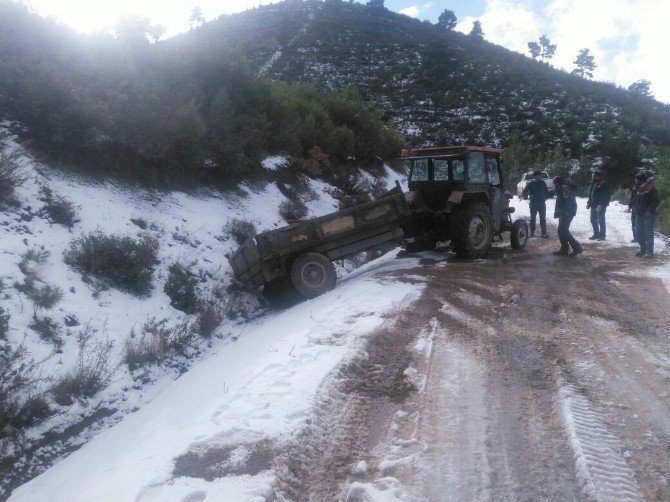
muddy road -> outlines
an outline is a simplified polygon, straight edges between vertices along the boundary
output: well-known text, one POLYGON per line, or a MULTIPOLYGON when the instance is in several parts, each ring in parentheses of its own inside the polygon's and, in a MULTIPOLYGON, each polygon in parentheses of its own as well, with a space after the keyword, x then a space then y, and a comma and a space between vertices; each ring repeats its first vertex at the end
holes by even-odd
POLYGON ((513 253, 506 247, 495 248, 486 261, 464 262, 440 253, 425 254, 418 269, 396 272, 381 280, 427 281, 421 298, 409 298, 369 340, 366 348, 322 385, 314 418, 274 463, 279 476, 275 496, 281 500, 377 500, 458 501, 499 500, 670 500, 670 298, 660 281, 645 276, 645 263, 631 256, 634 250, 592 246, 578 258, 552 256, 556 241, 536 239, 525 252, 513 253))

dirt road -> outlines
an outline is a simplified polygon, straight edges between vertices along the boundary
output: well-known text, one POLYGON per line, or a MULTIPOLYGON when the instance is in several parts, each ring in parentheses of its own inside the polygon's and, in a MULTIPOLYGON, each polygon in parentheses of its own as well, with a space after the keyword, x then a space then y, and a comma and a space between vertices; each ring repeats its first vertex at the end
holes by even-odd
POLYGON ((369 341, 366 349, 323 384, 314 419, 276 462, 278 478, 277 498, 293 500, 368 500, 375 495, 388 500, 466 501, 487 500, 670 500, 670 298, 660 281, 647 278, 630 250, 591 247, 577 259, 551 256, 556 243, 533 239, 525 252, 513 253, 506 247, 495 248, 486 261, 464 262, 437 253, 424 256, 420 269, 395 273, 385 280, 425 280, 428 284, 420 298, 409 298, 405 307, 388 314, 388 322, 369 341))

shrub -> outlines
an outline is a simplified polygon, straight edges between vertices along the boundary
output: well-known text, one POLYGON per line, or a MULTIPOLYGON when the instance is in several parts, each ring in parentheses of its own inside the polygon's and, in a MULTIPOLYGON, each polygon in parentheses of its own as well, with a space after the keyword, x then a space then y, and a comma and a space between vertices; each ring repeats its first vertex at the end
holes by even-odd
POLYGON ((0 152, 0 205, 3 205, 12 202, 15 194, 15 189, 27 180, 22 168, 18 164, 16 160, 17 155, 10 155, 0 152))
POLYGON ((106 235, 100 232, 93 232, 72 241, 69 249, 65 254, 65 262, 84 274, 89 274, 108 282, 119 289, 140 295, 150 292, 154 266, 158 263, 157 257, 158 243, 154 238, 144 237, 138 240, 118 235, 106 235))
POLYGON ((237 243, 241 245, 249 239, 253 238, 257 233, 255 225, 250 221, 235 218, 229 221, 224 228, 224 232, 230 234, 237 243))
POLYGON ((39 318, 35 318, 34 323, 28 326, 29 328, 38 333, 41 339, 54 344, 56 352, 60 353, 62 350, 63 341, 60 334, 59 326, 49 317, 39 318))
POLYGON ((209 338, 222 321, 222 316, 213 301, 208 301, 201 304, 197 313, 198 329, 198 333, 205 338, 209 338))
POLYGON ((280 204, 279 208, 279 212, 281 216, 286 222, 301 220, 308 216, 308 210, 306 206, 300 201, 292 200, 285 200, 280 204))
POLYGON ((612 196, 612 200, 618 201, 622 204, 629 204, 631 196, 631 189, 617 188, 614 192, 612 196))
POLYGON ((35 313, 39 310, 50 310, 62 299, 63 291, 58 287, 49 285, 45 285, 40 288, 31 287, 26 289, 26 294, 33 302, 35 313))
POLYGON ((36 375, 39 364, 29 358, 26 348, 22 346, 13 349, 8 344, 0 348, 0 439, 10 432, 8 429, 19 429, 27 427, 47 417, 50 413, 48 405, 44 399, 34 394, 39 379, 36 375))
POLYGON ((76 364, 74 368, 59 378, 51 390, 56 403, 65 406, 72 405, 75 399, 90 398, 106 386, 111 376, 111 372, 108 367, 108 362, 113 343, 109 341, 104 330, 102 339, 94 340, 95 332, 88 324, 78 333, 77 340, 79 350, 76 364))
POLYGON ((4 309, 0 306, 0 340, 6 340, 9 329, 9 321, 11 317, 9 313, 5 313, 4 309))
POLYGON ((169 275, 163 290, 171 298, 171 306, 186 313, 192 313, 198 308, 198 300, 196 292, 196 279, 190 276, 185 268, 178 263, 175 263, 169 267, 169 275))
POLYGON ((188 355, 189 348, 194 346, 197 338, 196 326, 194 322, 185 321, 171 328, 167 326, 168 320, 164 318, 157 321, 155 317, 147 320, 142 326, 141 332, 138 338, 133 328, 130 334, 130 338, 126 340, 124 360, 131 371, 147 364, 154 364, 159 362, 171 355, 188 355))
POLYGON ((45 206, 40 211, 40 216, 45 217, 51 222, 56 224, 60 224, 68 228, 72 228, 79 220, 77 218, 77 210, 74 204, 70 201, 53 192, 50 188, 43 186, 40 190, 40 200, 44 202, 45 206))

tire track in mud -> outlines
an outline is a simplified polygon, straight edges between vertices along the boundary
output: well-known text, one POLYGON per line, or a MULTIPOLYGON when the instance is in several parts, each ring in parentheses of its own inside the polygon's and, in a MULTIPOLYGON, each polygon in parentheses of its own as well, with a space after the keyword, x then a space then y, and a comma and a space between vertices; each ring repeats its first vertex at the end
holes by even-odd
POLYGON ((622 445, 618 438, 606 427, 602 416, 594 410, 588 400, 583 396, 575 392, 573 387, 559 379, 560 388, 559 392, 561 409, 563 413, 566 427, 569 433, 571 445, 575 453, 575 459, 585 490, 593 495, 598 501, 639 501, 643 498, 633 472, 628 465, 622 453, 622 445))
POLYGON ((366 446, 376 429, 368 425, 388 402, 399 402, 405 399, 414 387, 405 372, 410 362, 410 353, 406 348, 413 340, 420 317, 408 306, 418 298, 410 296, 404 300, 403 305, 388 314, 389 318, 380 328, 370 335, 357 355, 345 363, 324 382, 318 394, 312 415, 306 426, 295 435, 285 446, 274 467, 277 474, 275 496, 278 500, 295 501, 314 501, 337 500, 344 497, 344 484, 359 459, 365 455, 366 446))

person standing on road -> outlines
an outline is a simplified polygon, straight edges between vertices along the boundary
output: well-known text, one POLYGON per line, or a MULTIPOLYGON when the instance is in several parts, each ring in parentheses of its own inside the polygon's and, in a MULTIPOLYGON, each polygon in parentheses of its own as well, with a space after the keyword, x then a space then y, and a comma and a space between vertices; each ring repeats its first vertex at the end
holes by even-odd
POLYGON ((541 232, 541 236, 545 238, 549 237, 546 228, 546 200, 549 196, 549 191, 547 185, 542 179, 542 172, 536 169, 533 173, 534 179, 526 185, 522 192, 522 198, 530 200, 529 204, 530 208, 530 237, 534 237, 537 215, 539 214, 541 232))
POLYGON ((633 184, 631 191, 631 197, 628 206, 628 210, 631 214, 631 223, 633 236, 632 243, 637 243, 638 241, 636 230, 636 211, 637 191, 639 187, 639 182, 635 176, 633 184))
POLYGON ((606 226, 605 213, 611 199, 611 190, 609 184, 604 181, 600 171, 595 171, 592 176, 592 182, 589 191, 589 196, 586 208, 591 210, 590 220, 593 228, 593 235, 588 239, 601 241, 606 239, 606 226))
POLYGON ((558 176, 553 178, 556 196, 556 201, 554 217, 559 219, 558 231, 558 235, 561 246, 559 250, 554 252, 555 255, 563 255, 576 256, 583 252, 583 248, 570 232, 569 228, 571 223, 577 212, 577 205, 575 191, 575 184, 570 179, 566 180, 558 176), (572 252, 568 253, 571 246, 572 252))
POLYGON ((649 178, 647 174, 641 173, 635 176, 640 184, 637 191, 636 204, 636 232, 640 250, 635 256, 647 258, 653 258, 654 254, 654 224, 656 217, 656 210, 660 202, 659 194, 654 184, 649 178))

